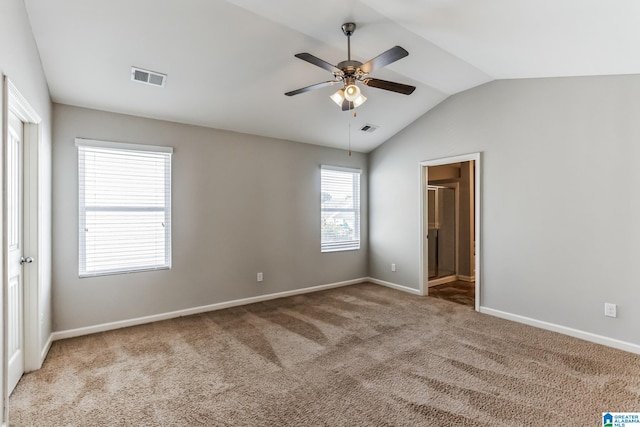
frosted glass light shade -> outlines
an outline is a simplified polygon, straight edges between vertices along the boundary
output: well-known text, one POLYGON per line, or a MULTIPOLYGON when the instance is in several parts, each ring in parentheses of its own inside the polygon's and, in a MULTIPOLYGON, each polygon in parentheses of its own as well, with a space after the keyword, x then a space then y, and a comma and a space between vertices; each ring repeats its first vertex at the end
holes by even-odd
POLYGON ((338 106, 342 107, 343 103, 345 99, 353 106, 349 110, 356 108, 364 103, 367 99, 363 94, 359 92, 358 96, 352 100, 349 100, 345 93, 346 87, 345 90, 341 89, 336 92, 332 95, 330 97, 338 106))
POLYGON ((361 93, 359 88, 354 84, 349 84, 351 85, 346 86, 344 90, 344 96, 348 101, 353 102, 359 97, 361 93))
POLYGON ((363 104, 367 99, 364 95, 360 94, 353 102, 354 108, 355 108, 363 104))
POLYGON ((341 106, 344 99, 344 91, 341 89, 329 97, 339 106, 341 106))

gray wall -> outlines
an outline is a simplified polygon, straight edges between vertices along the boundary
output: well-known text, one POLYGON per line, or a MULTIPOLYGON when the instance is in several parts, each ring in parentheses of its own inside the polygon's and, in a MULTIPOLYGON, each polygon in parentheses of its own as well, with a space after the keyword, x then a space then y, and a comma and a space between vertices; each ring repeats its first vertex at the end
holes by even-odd
POLYGON ((355 153, 350 158, 346 151, 292 142, 54 104, 54 173, 53 180, 54 216, 54 255, 53 259, 54 329, 60 331, 178 310, 249 297, 339 282, 368 276, 367 155, 355 153), (168 270, 78 279, 77 151, 73 141, 75 137, 175 147, 172 164, 172 269, 168 270), (325 254, 320 253, 320 164, 362 168, 362 250, 325 254), (264 274, 264 282, 256 284, 256 274, 261 270, 264 274))
POLYGON ((493 82, 451 97, 370 154, 370 275, 375 278, 418 289, 419 283, 419 161, 482 151, 481 172, 481 246, 482 306, 633 343, 640 344, 640 312, 637 308, 640 294, 635 267, 640 256, 639 236, 640 188, 640 75, 597 77, 540 79, 493 82), (618 319, 604 318, 603 302, 618 303, 618 319), (388 267, 394 261, 398 272, 392 273, 388 267))
MULTIPOLYGON (((40 348, 44 348, 50 336, 52 329, 51 298, 51 266, 50 262, 51 252, 51 102, 47 85, 42 69, 38 52, 31 31, 23 1, 19 0, 1 0, 0 5, 0 75, 6 75, 39 115, 42 120, 40 124, 40 144, 38 148, 39 187, 38 228, 40 250, 39 254, 27 254, 35 258, 34 264, 29 266, 39 277, 40 285, 38 290, 39 310, 41 317, 39 332, 40 348)), ((3 85, 0 85, 0 99, 4 101, 3 85)), ((0 110, 0 119, 4 111, 0 110)), ((3 175, 0 174, 0 185, 3 175)))

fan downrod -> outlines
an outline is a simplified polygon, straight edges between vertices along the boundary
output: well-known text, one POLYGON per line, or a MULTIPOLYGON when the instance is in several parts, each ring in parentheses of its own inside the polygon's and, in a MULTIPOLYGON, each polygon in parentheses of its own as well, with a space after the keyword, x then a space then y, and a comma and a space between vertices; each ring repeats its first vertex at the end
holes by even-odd
MULTIPOLYGON (((347 62, 351 62, 351 48, 350 39, 351 35, 355 32, 356 26, 356 24, 352 22, 348 22, 350 23, 344 23, 341 28, 346 37, 347 35, 347 47, 348 57, 347 62)), ((338 67, 341 68, 343 67, 338 67)))

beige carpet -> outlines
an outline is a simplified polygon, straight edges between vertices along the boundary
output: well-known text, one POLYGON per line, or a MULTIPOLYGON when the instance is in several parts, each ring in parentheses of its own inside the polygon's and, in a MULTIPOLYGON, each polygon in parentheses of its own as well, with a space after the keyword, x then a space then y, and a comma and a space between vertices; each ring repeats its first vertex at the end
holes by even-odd
POLYGON ((477 313, 464 306, 435 298, 417 297, 375 285, 363 284, 82 337, 55 342, 42 370, 24 376, 10 399, 10 425, 18 426, 436 426, 600 426, 602 411, 640 411, 640 356, 619 351, 477 313))

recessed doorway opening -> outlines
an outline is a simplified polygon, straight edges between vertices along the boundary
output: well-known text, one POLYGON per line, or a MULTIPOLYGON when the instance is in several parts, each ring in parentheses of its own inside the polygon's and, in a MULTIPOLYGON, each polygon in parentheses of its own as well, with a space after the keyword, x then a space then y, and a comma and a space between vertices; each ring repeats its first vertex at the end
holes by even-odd
POLYGON ((479 310, 480 304, 480 276, 479 272, 480 238, 479 216, 480 208, 480 153, 421 162, 420 178, 421 182, 421 291, 423 295, 430 295, 467 305, 479 310))

